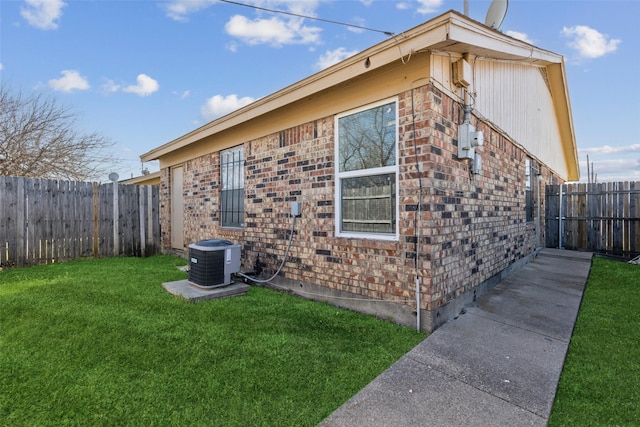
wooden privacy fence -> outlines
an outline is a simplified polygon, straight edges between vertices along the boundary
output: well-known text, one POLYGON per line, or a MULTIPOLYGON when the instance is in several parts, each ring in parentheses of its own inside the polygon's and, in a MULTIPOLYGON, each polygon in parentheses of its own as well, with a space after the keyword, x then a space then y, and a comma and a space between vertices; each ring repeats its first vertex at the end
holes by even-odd
POLYGON ((116 183, 105 184, 0 176, 0 267, 8 267, 50 263, 83 257, 123 255, 130 256, 146 256, 160 251, 159 198, 158 186, 120 185, 116 183))
POLYGON ((546 186, 545 223, 546 246, 576 250, 585 250, 622 257, 634 257, 640 255, 640 182, 609 182, 611 183, 550 185, 546 186))

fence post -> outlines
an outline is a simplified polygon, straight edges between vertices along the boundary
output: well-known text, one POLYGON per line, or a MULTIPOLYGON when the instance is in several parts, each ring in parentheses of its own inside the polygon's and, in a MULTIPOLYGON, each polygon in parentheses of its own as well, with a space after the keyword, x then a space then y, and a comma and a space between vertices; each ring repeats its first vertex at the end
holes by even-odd
POLYGON ((146 192, 146 186, 138 186, 136 193, 138 196, 139 222, 140 242, 141 257, 146 257, 146 238, 145 234, 146 228, 144 223, 146 215, 146 208, 145 201, 146 201, 144 196, 146 192))
POLYGON ((144 242, 146 247, 148 243, 151 247, 155 243, 153 230, 153 226, 155 222, 155 218, 153 206, 153 186, 147 186, 147 205, 148 209, 147 216, 147 223, 148 227, 147 236, 148 242, 144 242))
POLYGON ((25 214, 25 180, 23 179, 16 178, 14 182, 15 182, 17 193, 16 204, 17 202, 16 213, 16 236, 15 245, 16 253, 14 258, 16 261, 16 265, 20 266, 27 265, 29 261, 27 254, 27 249, 25 246, 25 236, 27 235, 27 231, 28 218, 25 214))
POLYGON ((119 202, 118 193, 118 183, 117 179, 113 181, 113 246, 114 244, 113 252, 114 256, 119 256, 119 211, 118 200, 119 202))
POLYGON ((93 256, 98 258, 99 254, 100 224, 99 222, 100 218, 99 213, 99 184, 95 181, 92 186, 92 199, 93 221, 92 227, 93 235, 93 256))
POLYGON ((558 249, 562 249, 562 200, 563 184, 560 184, 559 189, 559 197, 558 224, 559 224, 558 229, 558 249))

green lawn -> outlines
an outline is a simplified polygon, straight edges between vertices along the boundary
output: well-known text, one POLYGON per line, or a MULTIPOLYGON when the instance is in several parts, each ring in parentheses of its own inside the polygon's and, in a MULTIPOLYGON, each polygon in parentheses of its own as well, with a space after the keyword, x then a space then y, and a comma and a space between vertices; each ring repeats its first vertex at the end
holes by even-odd
POLYGON ((166 293, 160 283, 187 277, 174 267, 185 262, 175 257, 159 256, 147 258, 117 258, 86 260, 0 272, 0 425, 89 425, 94 426, 133 425, 138 426, 167 425, 186 426, 239 425, 300 426, 317 424, 422 339, 426 335, 369 317, 254 286, 246 296, 191 304, 166 293))
POLYGON ((640 426, 640 266, 595 257, 592 267, 576 325, 572 338, 549 422, 549 426, 640 426))

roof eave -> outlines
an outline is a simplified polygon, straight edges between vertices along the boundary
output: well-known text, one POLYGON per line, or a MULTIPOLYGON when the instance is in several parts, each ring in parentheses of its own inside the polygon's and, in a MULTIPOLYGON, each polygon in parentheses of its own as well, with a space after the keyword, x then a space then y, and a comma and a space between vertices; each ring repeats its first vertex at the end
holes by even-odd
POLYGON ((563 61, 547 67, 555 112, 561 134, 562 146, 565 157, 568 176, 565 178, 569 181, 576 181, 580 179, 580 174, 576 142, 567 83, 566 78, 566 74, 563 61))
POLYGON ((322 90, 361 75, 399 59, 400 57, 425 46, 439 43, 447 39, 447 32, 448 13, 428 22, 429 25, 423 25, 391 38, 319 72, 230 113, 161 146, 141 155, 141 161, 147 161, 156 160, 160 157, 204 138, 230 128, 322 90), (369 65, 365 68, 364 61, 369 57, 369 65))
MULTIPOLYGON (((143 162, 152 161, 207 137, 221 132, 331 87, 362 75, 372 70, 402 59, 415 52, 444 50, 457 53, 467 53, 477 56, 485 56, 500 60, 519 60, 537 64, 543 66, 562 62, 561 56, 505 35, 465 16, 455 11, 449 11, 421 25, 388 39, 330 67, 222 117, 214 120, 186 134, 140 156, 143 162)), ((568 94, 564 91, 565 101, 568 107, 568 94)))

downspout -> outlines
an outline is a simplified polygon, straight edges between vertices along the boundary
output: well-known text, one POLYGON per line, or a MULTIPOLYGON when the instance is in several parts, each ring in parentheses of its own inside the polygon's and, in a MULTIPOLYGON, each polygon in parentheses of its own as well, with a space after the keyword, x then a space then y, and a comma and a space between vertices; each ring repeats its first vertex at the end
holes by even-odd
POLYGON ((466 88, 462 88, 464 95, 464 119, 463 124, 470 123, 472 107, 470 103, 470 97, 466 88))
MULTIPOLYGON (((470 96, 466 87, 462 87, 463 92, 464 96, 464 119, 463 123, 470 123, 471 117, 472 106, 470 100, 470 96)), ((462 57, 464 61, 468 61, 469 55, 468 53, 463 53, 462 57)))
POLYGON ((541 231, 540 226, 541 228, 540 213, 540 185, 542 178, 539 171, 536 177, 536 248, 541 246, 540 240, 541 238, 541 231))

